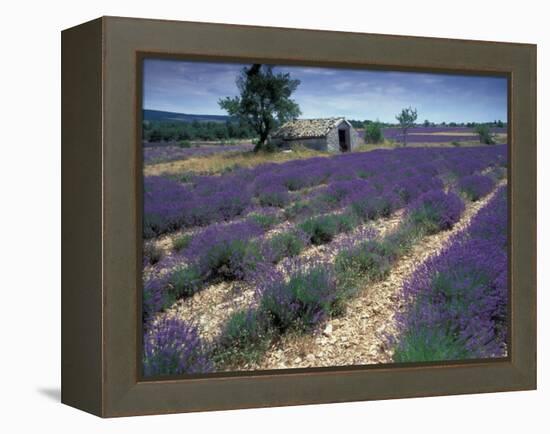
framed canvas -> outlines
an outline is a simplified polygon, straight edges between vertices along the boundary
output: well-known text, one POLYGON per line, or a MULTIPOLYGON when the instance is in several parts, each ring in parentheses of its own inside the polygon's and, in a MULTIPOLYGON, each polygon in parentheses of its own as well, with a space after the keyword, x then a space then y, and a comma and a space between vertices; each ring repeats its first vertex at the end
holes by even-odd
POLYGON ((536 389, 536 45, 106 17, 62 31, 62 403, 105 417, 536 389))

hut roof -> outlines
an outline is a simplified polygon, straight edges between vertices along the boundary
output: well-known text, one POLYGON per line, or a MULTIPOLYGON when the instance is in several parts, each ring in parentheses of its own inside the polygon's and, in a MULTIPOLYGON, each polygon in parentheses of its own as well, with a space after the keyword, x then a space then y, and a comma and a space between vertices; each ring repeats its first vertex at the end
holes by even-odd
POLYGON ((340 124, 345 119, 341 117, 336 117, 332 118, 310 119, 298 119, 289 121, 284 124, 272 134, 272 137, 277 138, 287 139, 314 138, 323 137, 327 135, 329 131, 340 124))

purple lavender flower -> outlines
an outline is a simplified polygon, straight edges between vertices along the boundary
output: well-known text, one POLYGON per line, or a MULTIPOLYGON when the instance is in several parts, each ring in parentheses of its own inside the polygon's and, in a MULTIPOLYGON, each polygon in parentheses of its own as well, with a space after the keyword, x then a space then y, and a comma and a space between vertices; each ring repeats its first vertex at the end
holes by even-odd
POLYGON ((490 147, 450 148, 431 149, 425 148, 413 148, 390 150, 378 150, 366 153, 355 153, 327 158, 313 158, 305 160, 295 160, 280 164, 264 164, 251 169, 239 169, 220 176, 194 176, 184 184, 166 177, 146 177, 144 184, 144 236, 148 238, 184 227, 200 226, 221 221, 228 221, 243 214, 252 204, 253 196, 273 198, 280 206, 288 201, 282 189, 296 190, 328 183, 327 193, 337 201, 347 200, 352 196, 366 195, 358 191, 365 189, 361 184, 361 179, 367 179, 369 188, 373 187, 377 193, 389 191, 392 187, 405 204, 426 189, 423 185, 418 192, 412 179, 416 176, 431 178, 435 183, 437 175, 452 172, 459 178, 470 175, 492 165, 501 165, 506 159, 506 145, 497 145, 490 147))
POLYGON ((183 224, 186 209, 188 204, 192 197, 192 193, 189 188, 170 178, 158 176, 152 176, 144 178, 144 237, 148 238, 168 231, 175 230, 183 224))
POLYGON ((460 218, 464 209, 464 204, 456 194, 451 192, 446 193, 441 190, 432 190, 423 194, 407 208, 407 216, 415 225, 422 226, 426 229, 428 233, 433 233, 450 229, 460 218))
POLYGON ((175 301, 168 292, 167 287, 167 281, 166 277, 159 277, 155 276, 148 279, 143 282, 143 292, 142 301, 143 321, 145 322, 155 314, 170 306, 175 301))
POLYGON ((258 194, 258 201, 260 205, 264 206, 283 207, 287 205, 290 201, 290 197, 286 188, 286 187, 280 185, 274 184, 274 185, 266 187, 260 192, 258 194))
POLYGON ((251 243, 251 239, 263 233, 263 229, 255 222, 247 220, 246 221, 222 225, 211 225, 193 238, 185 252, 189 262, 195 265, 205 281, 219 278, 226 279, 241 279, 255 266, 257 250, 256 246, 251 243))
POLYGON ((297 256, 310 242, 310 237, 298 228, 290 231, 278 233, 265 240, 261 244, 261 255, 265 260, 275 264, 285 258, 297 256))
POLYGON ((494 187, 494 181, 490 177, 476 174, 462 177, 457 185, 459 189, 468 199, 472 201, 476 201, 491 192, 494 187))
POLYGON ((467 230, 455 236, 444 251, 421 266, 404 285, 403 296, 408 308, 395 316, 399 332, 396 338, 389 340, 395 349, 394 361, 430 361, 504 356, 506 352, 507 320, 506 308, 508 303, 507 280, 507 257, 506 240, 507 218, 506 188, 501 188, 490 203, 475 216, 467 230))
POLYGON ((337 181, 331 182, 323 193, 324 199, 328 202, 337 205, 339 204, 352 195, 356 196, 359 195, 368 195, 373 193, 373 188, 370 182, 365 180, 356 178, 351 180, 337 181))
POLYGON ((404 204, 406 204, 417 198, 418 196, 431 190, 442 189, 443 185, 441 179, 436 176, 422 173, 423 174, 414 174, 411 176, 397 181, 393 191, 397 194, 404 204))
POLYGON ((401 204, 401 200, 398 194, 393 191, 393 185, 388 185, 386 189, 379 191, 371 187, 356 191, 348 196, 346 202, 353 213, 363 220, 370 220, 389 216, 395 209, 399 208, 401 204))
POLYGON ((205 225, 215 221, 226 221, 243 213, 251 203, 252 195, 249 188, 241 179, 236 177, 225 179, 214 177, 197 177, 192 185, 182 184, 173 179, 160 176, 145 177, 144 184, 144 237, 148 238, 184 227, 188 227, 205 225))
POLYGON ((210 372, 213 367, 209 360, 208 351, 205 345, 201 342, 197 328, 180 319, 173 317, 163 316, 149 324, 145 329, 143 341, 143 373, 145 377, 205 373, 210 372))
POLYGON ((259 312, 267 318, 272 327, 280 333, 283 333, 290 329, 307 330, 314 328, 342 308, 344 298, 348 294, 337 287, 335 278, 330 267, 325 264, 304 264, 302 259, 294 259, 287 268, 288 279, 281 273, 273 269, 269 274, 263 276, 263 280, 258 282, 258 294, 260 295, 259 312))

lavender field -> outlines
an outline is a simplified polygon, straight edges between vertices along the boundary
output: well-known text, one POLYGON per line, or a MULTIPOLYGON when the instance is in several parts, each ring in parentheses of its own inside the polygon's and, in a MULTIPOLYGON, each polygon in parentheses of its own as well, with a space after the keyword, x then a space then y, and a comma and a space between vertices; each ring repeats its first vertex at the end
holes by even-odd
MULTIPOLYGON (((143 367, 145 377, 230 371, 487 358, 507 355, 507 222, 506 197, 507 145, 459 147, 417 147, 376 150, 261 164, 216 174, 184 173, 144 176, 143 253, 143 367)), ((191 149, 145 150, 146 163, 189 157, 191 149)), ((431 137, 453 137, 451 129, 417 128, 431 137)), ((455 137, 471 139, 462 128, 455 137)))
MULTIPOLYGON (((459 127, 415 127, 409 129, 407 136, 407 142, 411 144, 424 144, 437 143, 439 144, 455 142, 479 142, 479 137, 473 128, 459 127)), ((395 127, 393 128, 386 128, 382 129, 384 137, 388 140, 399 142, 403 142, 404 138, 402 129, 395 127)), ((507 132, 506 128, 501 128, 493 127, 490 131, 498 137, 505 137, 507 132)))
POLYGON ((167 145, 149 144, 143 147, 143 163, 147 165, 161 163, 178 160, 183 160, 195 157, 202 157, 220 153, 233 152, 240 152, 251 151, 254 145, 247 143, 240 143, 230 145, 218 144, 194 146, 187 148, 174 145, 167 145))

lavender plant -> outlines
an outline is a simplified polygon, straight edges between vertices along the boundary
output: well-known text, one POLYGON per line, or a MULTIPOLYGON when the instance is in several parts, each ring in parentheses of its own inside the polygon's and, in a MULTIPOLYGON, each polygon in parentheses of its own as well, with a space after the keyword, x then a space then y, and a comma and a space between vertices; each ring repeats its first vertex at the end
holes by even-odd
POLYGON ((309 241, 313 244, 318 245, 330 242, 339 231, 338 218, 334 215, 323 216, 315 217, 308 219, 299 225, 299 228, 309 237, 309 241))
POLYGON ((273 328, 279 333, 283 333, 291 329, 296 330, 310 330, 334 314, 341 313, 343 306, 343 302, 348 294, 336 285, 336 280, 329 266, 321 264, 315 264, 305 267, 298 261, 291 267, 288 279, 274 271, 262 284, 259 288, 261 296, 259 306, 260 313, 266 317, 273 328))
POLYGON ((399 180, 394 187, 393 191, 401 200, 403 204, 407 204, 422 194, 434 189, 443 189, 443 182, 437 176, 422 174, 415 175, 399 180))
POLYGON ((165 276, 160 277, 156 276, 144 279, 143 285, 142 304, 142 313, 143 321, 145 322, 155 314, 170 306, 175 301, 171 295, 167 290, 167 280, 165 276))
POLYGON ((226 322, 216 343, 213 358, 217 366, 224 366, 241 363, 248 363, 257 361, 266 350, 273 337, 273 331, 265 316, 260 313, 255 307, 236 311, 234 311, 226 322))
POLYGON ((281 207, 282 208, 288 204, 290 200, 289 194, 287 189, 282 186, 274 185, 266 188, 261 191, 258 195, 258 200, 260 205, 265 206, 281 207))
POLYGON ((281 218, 277 213, 273 212, 254 212, 248 215, 248 219, 255 224, 259 226, 264 230, 266 230, 272 227, 276 224, 280 222, 281 218))
POLYGON ((395 195, 388 192, 386 194, 382 193, 373 193, 369 195, 368 194, 360 193, 354 194, 349 196, 350 208, 355 215, 362 220, 366 221, 389 216, 396 207, 398 202, 395 195))
POLYGON ((173 246, 174 250, 179 251, 180 251, 186 248, 189 244, 192 238, 191 235, 187 234, 183 234, 174 238, 173 242, 173 246))
POLYGON ((146 242, 143 246, 143 256, 144 264, 154 265, 160 261, 163 255, 163 253, 161 249, 157 247, 157 245, 153 242, 146 242))
POLYGON ((369 240, 358 244, 348 249, 341 250, 337 255, 335 261, 335 270, 339 279, 340 284, 349 285, 353 286, 360 282, 367 282, 380 280, 386 277, 389 272, 391 266, 396 257, 396 253, 393 244, 383 241, 369 240))
POLYGON ((189 260, 196 268, 203 281, 219 279, 242 279, 249 271, 254 269, 255 265, 261 258, 258 246, 250 240, 264 231, 260 226, 250 221, 245 221, 224 225, 218 225, 210 226, 193 238, 185 253, 189 260))
POLYGON ((427 234, 431 234, 450 229, 459 219, 464 209, 464 205, 460 198, 454 193, 450 192, 446 193, 441 190, 432 190, 423 194, 408 207, 406 213, 407 219, 413 223, 416 227, 421 227, 425 230, 427 234))
POLYGON ((494 186, 494 182, 490 177, 476 174, 472 175, 466 176, 459 181, 458 188, 468 199, 472 201, 476 201, 483 197, 493 190, 494 186))
POLYGON ((343 213, 339 214, 323 215, 309 218, 299 224, 299 228, 307 237, 308 241, 315 245, 320 245, 332 241, 335 236, 343 232, 348 232, 354 229, 359 221, 353 213, 343 213))
POLYGON ((283 232, 275 235, 267 241, 267 250, 265 256, 270 258, 273 263, 277 263, 282 259, 286 257, 293 257, 299 255, 304 248, 308 244, 309 240, 306 234, 299 230, 293 230, 295 231, 283 232))
POLYGON ((221 184, 206 177, 209 181, 199 178, 194 181, 198 184, 191 186, 182 184, 173 179, 159 176, 145 177, 144 188, 144 237, 148 238, 185 227, 205 225, 215 221, 226 221, 241 214, 251 203, 252 194, 246 185, 228 184, 221 184))
POLYGON ((399 362, 448 360, 502 356, 506 354, 507 319, 506 315, 507 297, 507 236, 506 188, 501 188, 487 206, 480 211, 472 221, 468 230, 454 237, 446 250, 420 267, 406 283, 403 290, 403 297, 410 307, 396 316, 399 333, 388 341, 394 346, 394 360, 399 362))
POLYGON ((206 346, 201 342, 197 328, 180 319, 173 317, 163 316, 147 325, 143 340, 143 373, 145 377, 205 373, 210 372, 213 367, 206 346))
POLYGON ((182 297, 189 297, 191 296, 200 290, 206 278, 199 268, 199 267, 194 264, 184 266, 178 266, 172 271, 167 280, 169 285, 165 289, 167 294, 167 298, 174 301, 182 297))

